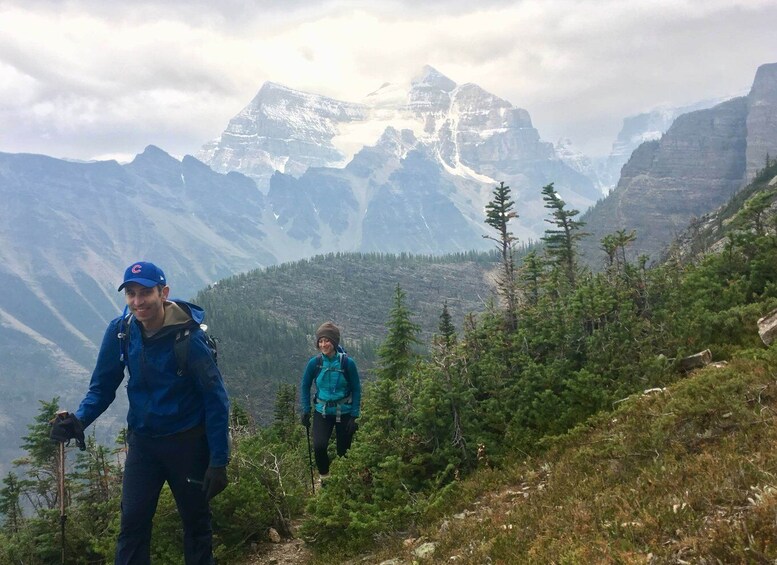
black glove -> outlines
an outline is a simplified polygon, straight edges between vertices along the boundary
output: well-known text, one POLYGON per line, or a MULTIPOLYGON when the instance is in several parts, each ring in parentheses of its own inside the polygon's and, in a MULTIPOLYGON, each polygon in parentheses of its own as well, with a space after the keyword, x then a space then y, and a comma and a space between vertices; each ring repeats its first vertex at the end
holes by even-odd
POLYGON ((309 428, 310 426, 310 412, 306 412, 301 415, 301 423, 304 427, 309 428))
POLYGON ((358 427, 358 425, 356 421, 356 417, 351 417, 346 423, 346 432, 351 436, 357 431, 358 427))
POLYGON ((86 449, 85 443, 84 428, 81 422, 74 414, 67 412, 58 412, 51 421, 50 438, 54 441, 69 444, 71 439, 75 439, 77 445, 81 451, 86 449))
POLYGON ((206 497, 208 501, 217 495, 225 489, 228 483, 227 470, 226 466, 215 467, 209 466, 204 476, 202 491, 206 492, 206 497))

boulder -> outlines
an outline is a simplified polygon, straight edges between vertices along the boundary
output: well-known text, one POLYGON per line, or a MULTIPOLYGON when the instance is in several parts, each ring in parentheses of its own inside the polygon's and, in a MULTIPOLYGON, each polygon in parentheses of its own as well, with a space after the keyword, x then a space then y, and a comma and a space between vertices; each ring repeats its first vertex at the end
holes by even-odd
POLYGON ((711 351, 708 349, 682 359, 680 361, 680 369, 685 372, 704 367, 710 364, 712 357, 711 351))
POLYGON ((765 316, 759 319, 757 323, 759 334, 764 344, 768 346, 772 343, 777 335, 777 308, 765 316))

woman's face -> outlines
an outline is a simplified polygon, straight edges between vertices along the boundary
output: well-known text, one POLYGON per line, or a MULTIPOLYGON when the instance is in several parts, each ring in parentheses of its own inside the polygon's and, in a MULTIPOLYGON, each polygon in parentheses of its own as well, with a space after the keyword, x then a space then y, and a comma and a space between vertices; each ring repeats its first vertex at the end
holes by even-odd
POLYGON ((318 347, 321 352, 326 356, 331 357, 334 352, 334 345, 330 339, 325 337, 321 337, 318 341, 318 347))

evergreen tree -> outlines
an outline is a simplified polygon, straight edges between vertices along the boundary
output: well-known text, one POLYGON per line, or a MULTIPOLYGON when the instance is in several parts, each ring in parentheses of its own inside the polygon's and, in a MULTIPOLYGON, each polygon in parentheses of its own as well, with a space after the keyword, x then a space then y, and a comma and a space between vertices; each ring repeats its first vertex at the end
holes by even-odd
POLYGON ((406 294, 397 284, 394 295, 394 304, 389 315, 387 336, 378 349, 379 365, 376 370, 377 380, 371 385, 369 397, 365 398, 365 413, 369 413, 370 420, 375 425, 376 435, 375 439, 376 445, 385 445, 388 450, 387 442, 396 441, 397 435, 389 436, 385 433, 396 429, 401 425, 402 419, 401 414, 410 409, 412 402, 406 381, 417 358, 414 348, 419 342, 417 335, 420 329, 411 319, 411 313, 405 304, 406 294))
POLYGON ((296 429, 298 422, 296 410, 297 386, 285 383, 279 383, 276 395, 274 410, 274 420, 272 426, 278 437, 282 439, 291 437, 296 429))
POLYGON ((123 471, 119 460, 113 461, 114 451, 97 443, 93 434, 86 437, 86 451, 77 452, 74 469, 65 482, 65 487, 70 494, 67 504, 66 536, 68 561, 73 563, 77 554, 83 563, 96 563, 103 562, 105 555, 112 554, 119 525, 121 490, 123 471))
POLYGON ((769 219, 774 217, 771 207, 777 196, 777 189, 771 189, 757 193, 747 200, 742 208, 734 218, 732 222, 732 227, 738 229, 752 237, 760 237, 765 235, 769 219))
POLYGON ((92 434, 87 438, 87 450, 77 454, 74 477, 78 480, 78 485, 76 498, 86 504, 97 505, 108 501, 119 496, 122 477, 122 472, 120 466, 113 463, 110 450, 106 447, 98 444, 92 434))
POLYGON ((417 336, 421 328, 411 320, 411 313, 405 304, 406 293, 396 284, 393 301, 393 306, 389 314, 388 335, 379 348, 378 353, 380 364, 378 374, 380 378, 397 382, 409 373, 416 356, 413 347, 421 343, 417 336))
POLYGON ((601 247, 605 252, 607 256, 607 267, 613 269, 618 273, 622 273, 627 263, 626 251, 626 247, 636 240, 636 230, 627 233, 625 229, 621 229, 612 234, 605 235, 601 241, 601 247))
POLYGON ((21 527, 24 518, 20 502, 21 494, 21 485, 18 476, 13 473, 9 473, 3 480, 3 487, 0 491, 0 514, 4 515, 3 526, 4 530, 12 534, 18 533, 21 527))
POLYGON ((545 221, 556 226, 555 229, 549 229, 545 231, 545 236, 540 239, 545 242, 547 252, 554 264, 564 273, 571 289, 575 287, 577 272, 577 241, 588 234, 579 231, 586 224, 573 218, 579 214, 578 210, 566 210, 566 203, 561 199, 551 183, 542 188, 543 199, 546 208, 551 210, 552 219, 545 221))
POLYGON ((285 383, 280 383, 277 390, 274 411, 274 419, 275 423, 284 424, 291 422, 296 422, 295 399, 296 401, 296 386, 285 383))
POLYGON ((497 282, 498 288, 506 306, 506 319, 508 327, 514 329, 517 325, 517 295, 515 265, 514 253, 517 239, 509 229, 509 222, 513 219, 518 218, 518 214, 513 210, 514 203, 511 197, 510 187, 501 182, 499 186, 494 188, 492 200, 486 205, 486 224, 496 230, 497 236, 482 235, 484 238, 494 241, 501 257, 502 265, 502 271, 497 282))
MULTIPOLYGON (((432 360, 434 365, 439 372, 443 387, 443 403, 446 399, 450 408, 450 427, 451 445, 460 450, 465 458, 467 443, 463 426, 462 417, 465 402, 464 397, 467 392, 467 388, 462 377, 461 359, 457 357, 457 341, 456 330, 448 310, 447 302, 445 300, 440 318, 439 334, 434 341, 434 346, 432 360)), ((436 380, 437 376, 432 376, 428 381, 436 380)))
POLYGON ((456 342, 456 331, 448 308, 447 299, 443 304, 443 308, 440 317, 440 322, 438 327, 440 338, 445 349, 450 349, 456 342))
POLYGON ((230 423, 230 428, 234 435, 241 436, 247 435, 250 432, 255 430, 255 424, 253 419, 241 403, 235 400, 231 400, 230 423))
POLYGON ((26 451, 27 455, 13 462, 15 466, 24 467, 27 477, 21 481, 23 495, 37 512, 58 507, 59 503, 58 483, 59 477, 58 452, 58 444, 52 441, 49 436, 50 430, 50 422, 54 417, 59 409, 59 398, 55 398, 48 402, 39 400, 41 405, 33 423, 28 426, 29 433, 22 438, 23 442, 21 447, 26 451))
POLYGON ((536 306, 539 302, 544 275, 545 265, 541 257, 534 251, 530 251, 524 258, 519 273, 519 277, 522 284, 524 294, 526 300, 530 306, 536 306))

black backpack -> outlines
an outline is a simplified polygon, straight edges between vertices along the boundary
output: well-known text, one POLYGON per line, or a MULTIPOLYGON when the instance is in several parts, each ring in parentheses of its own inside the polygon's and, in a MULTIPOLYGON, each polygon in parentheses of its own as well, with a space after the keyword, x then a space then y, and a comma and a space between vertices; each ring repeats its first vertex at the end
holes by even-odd
MULTIPOLYGON (((178 369, 177 374, 182 377, 186 372, 188 368, 188 357, 192 327, 186 327, 178 330, 175 335, 174 348, 174 353, 178 369)), ((121 355, 120 360, 128 367, 126 360, 128 356, 129 339, 129 326, 133 318, 133 314, 129 314, 123 318, 121 328, 118 336, 121 346, 121 355)), ((207 333, 207 325, 200 324, 200 329, 202 329, 204 334, 206 343, 211 353, 214 363, 218 364, 218 354, 216 340, 207 333)))
MULTIPOLYGON (((182 376, 188 368, 188 356, 191 332, 192 328, 185 328, 180 330, 176 333, 174 345, 174 352, 178 368, 177 375, 182 376)), ((216 340, 207 333, 207 325, 200 324, 200 328, 205 336, 205 340, 215 364, 218 364, 218 354, 216 340)))

